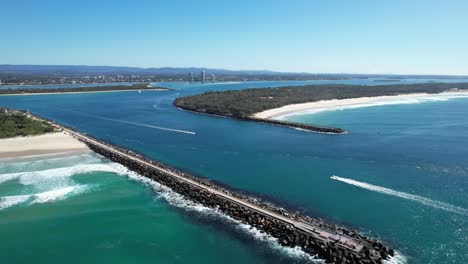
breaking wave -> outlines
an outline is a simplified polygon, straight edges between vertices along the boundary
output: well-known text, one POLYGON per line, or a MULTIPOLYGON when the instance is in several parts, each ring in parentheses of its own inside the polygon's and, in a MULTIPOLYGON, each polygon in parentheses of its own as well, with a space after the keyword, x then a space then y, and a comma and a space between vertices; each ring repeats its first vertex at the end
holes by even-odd
POLYGON ((386 264, 406 264, 408 260, 407 259, 404 255, 402 255, 397 252, 395 252, 395 255, 388 260, 384 260, 383 263, 386 264))
POLYGON ((18 179, 20 184, 25 185, 32 185, 40 183, 49 180, 58 180, 69 177, 76 174, 92 172, 97 171, 108 172, 112 172, 117 173, 114 167, 108 164, 81 164, 73 166, 61 168, 49 169, 40 171, 24 172, 12 173, 4 174, 0 174, 0 184, 8 181, 18 179))
MULTIPOLYGON (((32 186, 32 188, 23 187, 20 191, 21 195, 13 195, 0 197, 0 210, 8 208, 17 205, 23 204, 32 205, 30 204, 44 203, 61 200, 71 195, 80 193, 88 189, 91 185, 81 185, 73 181, 72 175, 94 172, 104 172, 121 173, 111 163, 95 164, 87 164, 85 163, 72 166, 34 171, 29 171, 12 173, 0 174, 0 184, 10 181, 15 180, 22 186, 32 186), (23 194, 26 192, 31 194, 23 194)), ((40 164, 34 161, 30 164, 37 164, 31 167, 48 164, 42 160, 40 164)), ((84 157, 85 160, 95 162, 99 160, 92 157, 84 157)), ((28 170, 28 163, 21 162, 17 164, 24 166, 28 170)), ((77 161, 75 158, 62 159, 70 162, 77 161)), ((17 169, 22 166, 14 165, 17 169)), ((83 160, 83 158, 81 158, 77 160, 83 160)))
POLYGON ((77 186, 72 186, 34 194, 24 195, 8 196, 0 197, 0 210, 2 210, 10 207, 28 202, 28 205, 38 203, 45 203, 64 199, 68 197, 73 194, 75 195, 81 193, 89 187, 85 185, 75 185, 77 186))
POLYGON ((393 196, 412 201, 428 206, 435 208, 440 209, 451 212, 464 215, 468 215, 468 210, 464 208, 439 201, 434 200, 424 197, 403 192, 398 191, 391 189, 379 186, 357 181, 352 179, 344 178, 337 176, 331 176, 330 178, 334 180, 349 184, 358 187, 371 191, 393 196))
POLYGON ((17 204, 20 204, 28 200, 32 196, 28 195, 18 195, 14 196, 10 196, 0 197, 0 210, 5 209, 9 207, 13 206, 17 204))
POLYGON ((67 167, 78 164, 87 164, 94 163, 102 161, 94 155, 95 154, 87 153, 83 154, 68 156, 47 156, 46 158, 38 157, 37 158, 24 160, 25 159, 10 159, 8 162, 0 161, 0 175, 8 173, 34 171, 43 170, 46 168, 50 168, 67 167))

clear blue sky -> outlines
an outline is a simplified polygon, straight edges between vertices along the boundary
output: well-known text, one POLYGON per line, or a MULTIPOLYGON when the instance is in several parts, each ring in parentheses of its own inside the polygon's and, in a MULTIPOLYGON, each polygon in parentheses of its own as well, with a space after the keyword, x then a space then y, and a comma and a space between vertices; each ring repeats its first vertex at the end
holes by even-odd
POLYGON ((0 0, 0 64, 55 64, 160 67, 166 66, 181 67, 189 66, 234 69, 265 69, 283 71, 369 73, 452 74, 468 74, 468 1, 464 0, 314 0, 239 0, 233 1, 209 0, 187 1, 167 0, 110 0, 106 1, 92 0, 0 0))

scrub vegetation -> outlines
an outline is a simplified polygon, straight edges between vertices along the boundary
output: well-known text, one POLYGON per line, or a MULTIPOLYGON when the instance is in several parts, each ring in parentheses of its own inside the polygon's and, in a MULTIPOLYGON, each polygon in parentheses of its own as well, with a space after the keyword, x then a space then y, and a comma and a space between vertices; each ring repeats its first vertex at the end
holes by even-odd
POLYGON ((273 88, 251 89, 231 91, 209 92, 202 94, 179 98, 173 103, 177 106, 183 109, 203 113, 220 115, 238 118, 245 118, 259 112, 292 104, 320 101, 320 100, 343 99, 366 97, 387 96, 404 94, 419 93, 439 93, 452 90, 468 90, 468 83, 425 83, 421 84, 369 86, 359 85, 342 85, 338 84, 297 86, 273 88))
POLYGON ((26 114, 21 113, 17 112, 12 112, 6 109, 0 108, 0 138, 7 138, 19 136, 25 136, 36 135, 53 132, 56 130, 47 123, 29 118, 26 114))

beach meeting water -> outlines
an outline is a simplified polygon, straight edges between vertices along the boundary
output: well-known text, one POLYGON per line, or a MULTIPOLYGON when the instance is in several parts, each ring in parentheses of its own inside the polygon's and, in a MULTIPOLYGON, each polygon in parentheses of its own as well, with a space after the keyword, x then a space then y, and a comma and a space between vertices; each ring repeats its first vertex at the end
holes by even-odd
POLYGON ((468 264, 468 48, 468 1, 454 0, 439 1, 303 0, 277 1, 249 0, 224 1, 70 0, 19 0, 0 3, 0 263, 65 263, 286 264, 468 264))

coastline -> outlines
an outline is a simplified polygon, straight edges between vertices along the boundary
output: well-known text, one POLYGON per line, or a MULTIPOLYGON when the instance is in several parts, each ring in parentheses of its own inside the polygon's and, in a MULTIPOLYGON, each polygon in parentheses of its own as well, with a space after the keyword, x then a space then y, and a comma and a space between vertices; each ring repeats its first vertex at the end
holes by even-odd
POLYGON ((45 156, 49 157, 52 156, 64 156, 81 154, 91 152, 87 146, 70 135, 64 132, 59 132, 55 133, 52 133, 35 136, 23 137, 17 137, 4 139, 0 139, 0 160, 7 160, 19 158, 35 158, 45 156))
MULTIPOLYGON (((9 96, 28 95, 46 95, 65 94, 73 94, 92 93, 99 93, 118 92, 128 92, 133 91, 137 92, 140 90, 134 89, 127 89, 123 90, 111 90, 93 91, 89 91, 61 92, 48 92, 40 93, 42 92, 34 93, 19 93, 1 94, 0 92, 0 96, 9 96)), ((155 88, 153 89, 143 89, 140 91, 166 91, 170 89, 162 88, 155 88)))
POLYGON ((342 99, 323 100, 312 102, 288 105, 277 108, 266 110, 252 115, 253 118, 272 120, 277 120, 285 116, 299 113, 300 112, 318 112, 349 107, 356 107, 360 105, 380 103, 391 100, 419 99, 427 97, 442 96, 468 96, 468 91, 452 91, 434 94, 426 93, 418 93, 387 96, 365 97, 342 99))

